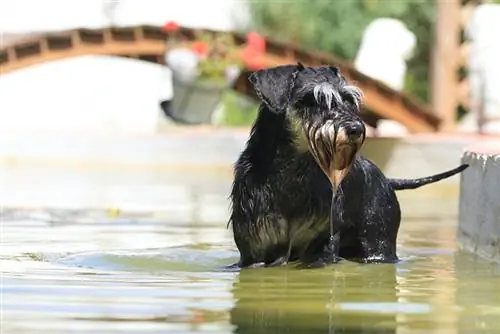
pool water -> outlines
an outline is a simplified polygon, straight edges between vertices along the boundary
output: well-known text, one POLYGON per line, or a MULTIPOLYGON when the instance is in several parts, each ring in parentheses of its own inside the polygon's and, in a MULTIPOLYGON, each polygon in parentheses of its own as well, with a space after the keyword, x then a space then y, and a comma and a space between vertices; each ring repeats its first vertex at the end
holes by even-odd
MULTIPOLYGON (((181 188, 170 188, 171 196, 159 202, 169 202, 169 209, 158 215, 146 210, 133 214, 117 209, 3 208, 1 214, 1 241, 0 264, 2 276, 2 333, 345 333, 500 333, 500 267, 456 250, 456 218, 403 219, 399 239, 399 254, 402 261, 398 264, 362 265, 345 262, 323 269, 303 270, 287 267, 226 272, 219 269, 238 260, 238 255, 230 230, 226 229, 227 188, 212 186, 195 189, 205 205, 193 205, 194 196, 180 195, 181 188)), ((55 196, 59 188, 54 185, 44 196, 55 196)), ((143 202, 151 203, 154 196, 142 193, 143 202)), ((95 202, 102 200, 103 191, 95 191, 95 202)), ((417 198, 402 205, 422 205, 417 198)))

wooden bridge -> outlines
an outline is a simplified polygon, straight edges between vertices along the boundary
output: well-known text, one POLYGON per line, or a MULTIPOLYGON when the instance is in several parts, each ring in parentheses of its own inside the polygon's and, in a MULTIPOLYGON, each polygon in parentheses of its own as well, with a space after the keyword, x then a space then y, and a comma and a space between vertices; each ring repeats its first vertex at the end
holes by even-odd
MULTIPOLYGON (((46 34, 19 40, 0 48, 0 73, 4 74, 13 71, 33 65, 65 58, 91 54, 100 55, 113 55, 138 59, 163 64, 167 46, 166 42, 171 36, 160 27, 152 26, 135 26, 129 27, 98 29, 80 29, 62 32, 46 34)), ((350 63, 327 54, 307 51, 295 45, 287 43, 281 43, 267 38, 265 61, 267 66, 300 62, 309 65, 337 65, 348 80, 355 82, 363 91, 365 96, 365 104, 368 110, 363 112, 363 117, 366 123, 376 128, 378 119, 391 119, 399 122, 405 126, 409 132, 432 132, 437 131, 441 120, 425 106, 417 102, 411 97, 391 89, 386 85, 355 70, 350 63)), ((246 37, 240 34, 187 28, 181 27, 179 34, 186 40, 195 40, 200 33, 223 34, 230 34, 238 46, 242 47, 246 42, 246 37)), ((248 81, 249 70, 244 70, 236 82, 234 88, 238 92, 254 97, 255 93, 248 81)))

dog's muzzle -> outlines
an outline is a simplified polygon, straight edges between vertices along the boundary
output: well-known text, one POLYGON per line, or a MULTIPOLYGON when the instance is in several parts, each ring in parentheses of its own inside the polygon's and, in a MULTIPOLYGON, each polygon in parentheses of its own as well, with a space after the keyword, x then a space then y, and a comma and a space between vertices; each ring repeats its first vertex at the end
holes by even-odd
POLYGON ((352 122, 341 124, 337 124, 333 121, 329 121, 319 125, 313 125, 305 130, 309 148, 319 166, 329 179, 335 191, 341 182, 347 174, 352 164, 357 153, 363 144, 365 139, 365 125, 361 122, 352 122))

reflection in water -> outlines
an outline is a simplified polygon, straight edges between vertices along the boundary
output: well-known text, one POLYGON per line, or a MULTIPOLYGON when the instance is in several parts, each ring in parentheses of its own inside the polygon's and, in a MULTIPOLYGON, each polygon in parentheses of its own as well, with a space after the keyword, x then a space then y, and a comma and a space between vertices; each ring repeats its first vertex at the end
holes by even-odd
POLYGON ((266 270, 242 270, 233 285, 233 293, 235 300, 235 305, 230 312, 231 323, 236 326, 234 333, 375 333, 396 333, 397 293, 396 266, 383 264, 362 266, 354 264, 343 264, 333 268, 318 270, 300 270, 279 268, 266 270))
POLYGON ((477 284, 458 284, 456 295, 456 304, 461 311, 461 315, 458 320, 458 333, 462 334, 483 333, 500 333, 500 265, 486 262, 472 255, 460 252, 454 253, 454 263, 456 270, 456 279, 460 282, 467 282, 474 278, 477 284))

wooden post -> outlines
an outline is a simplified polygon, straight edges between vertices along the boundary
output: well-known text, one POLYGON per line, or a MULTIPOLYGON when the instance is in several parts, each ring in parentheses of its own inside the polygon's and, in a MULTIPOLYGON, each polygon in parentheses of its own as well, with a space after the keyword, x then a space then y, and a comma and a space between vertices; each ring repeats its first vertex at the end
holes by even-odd
POLYGON ((432 98, 432 107, 442 118, 440 130, 446 132, 450 132, 454 130, 456 121, 456 111, 458 104, 458 68, 460 49, 460 14, 461 5, 460 0, 435 0, 437 14, 434 29, 434 46, 432 52, 431 78, 432 98))

